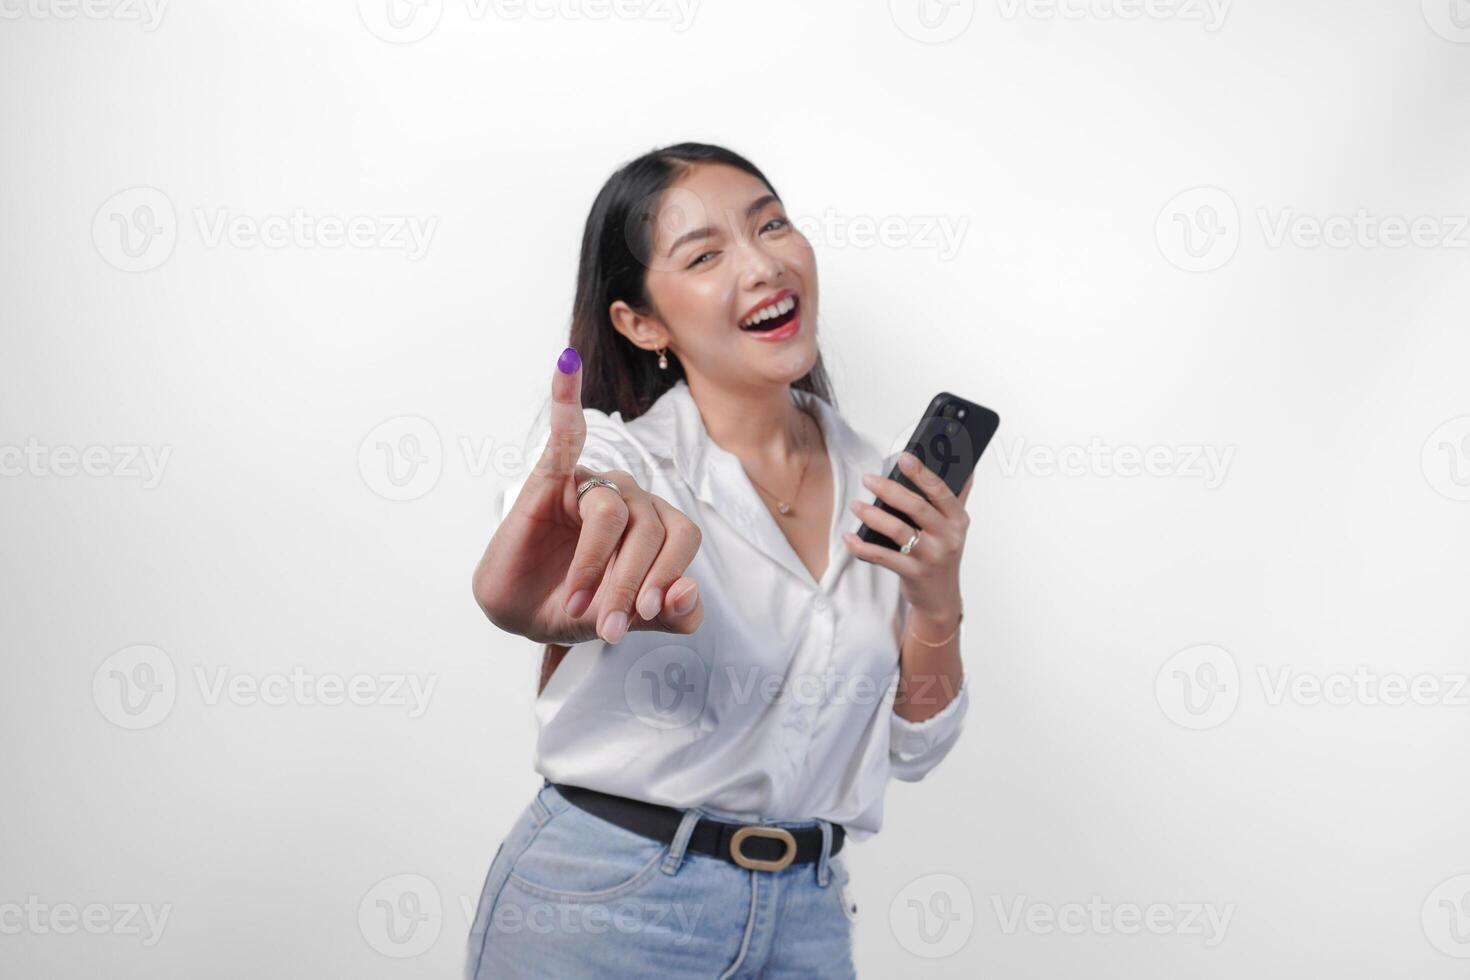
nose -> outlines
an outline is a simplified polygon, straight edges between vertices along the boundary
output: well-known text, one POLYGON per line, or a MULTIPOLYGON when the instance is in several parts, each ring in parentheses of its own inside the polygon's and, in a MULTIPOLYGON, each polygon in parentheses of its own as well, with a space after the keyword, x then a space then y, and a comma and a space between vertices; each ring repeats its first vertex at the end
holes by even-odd
POLYGON ((748 290, 754 290, 779 280, 784 273, 784 267, 780 260, 767 249, 762 241, 758 237, 741 245, 743 286, 748 290))

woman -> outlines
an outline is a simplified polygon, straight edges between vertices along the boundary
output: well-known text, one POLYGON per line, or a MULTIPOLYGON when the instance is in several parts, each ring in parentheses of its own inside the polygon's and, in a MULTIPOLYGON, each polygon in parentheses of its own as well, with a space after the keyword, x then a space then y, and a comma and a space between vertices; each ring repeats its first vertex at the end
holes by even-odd
POLYGON ((600 191, 586 222, 570 340, 553 373, 548 428, 533 470, 506 494, 506 512, 475 573, 474 596, 494 625, 545 645, 535 768, 544 781, 493 859, 470 936, 469 977, 850 977, 853 916, 842 845, 877 833, 888 776, 916 781, 941 760, 957 739, 969 698, 959 654, 960 561, 966 535, 968 482, 958 497, 906 452, 900 462, 923 496, 887 479, 887 460, 836 413, 817 345, 818 276, 811 246, 790 221, 770 181, 743 157, 714 145, 682 144, 651 152, 619 169, 600 191), (862 541, 852 532, 862 521, 908 547, 901 553, 862 541), (915 518, 919 531, 865 501, 874 495, 915 518))

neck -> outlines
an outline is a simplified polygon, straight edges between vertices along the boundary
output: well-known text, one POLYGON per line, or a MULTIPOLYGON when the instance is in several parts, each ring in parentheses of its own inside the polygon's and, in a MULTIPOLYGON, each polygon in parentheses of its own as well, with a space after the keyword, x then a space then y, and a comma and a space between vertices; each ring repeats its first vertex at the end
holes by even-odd
POLYGON ((691 396, 698 408, 708 434, 717 445, 743 459, 757 459, 779 467, 797 458, 802 452, 803 440, 811 443, 810 424, 802 417, 806 414, 793 403, 790 384, 734 389, 692 378, 688 382, 691 396))

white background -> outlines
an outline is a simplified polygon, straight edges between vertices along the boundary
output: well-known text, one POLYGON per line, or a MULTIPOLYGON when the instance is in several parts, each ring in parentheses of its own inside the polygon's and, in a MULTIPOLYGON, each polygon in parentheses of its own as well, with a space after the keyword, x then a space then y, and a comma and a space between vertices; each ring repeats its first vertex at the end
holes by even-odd
POLYGON ((685 138, 727 144, 764 168, 819 250, 822 343, 845 418, 883 444, 902 437, 935 390, 950 389, 999 410, 1004 422, 971 495, 964 649, 975 698, 962 742, 924 783, 892 785, 883 833, 852 851, 864 977, 1460 977, 1470 955, 1470 784, 1465 777, 1470 442, 1470 230, 1470 6, 1456 0, 1205 4, 927 0, 931 31, 908 4, 702 1, 685 15, 649 0, 600 19, 566 1, 546 15, 444 0, 392 30, 379 3, 168 4, 156 21, 143 8, 0 0, 0 464, 0 630, 0 973, 17 977, 457 977, 472 907, 497 844, 540 782, 530 768, 536 648, 487 624, 468 585, 566 334, 581 225, 598 186, 626 158, 685 138), (245 230, 297 209, 314 220, 410 218, 433 231, 418 255, 390 234, 360 246, 211 234, 221 216, 245 230), (296 669, 314 681, 377 684, 374 703, 326 705, 295 692, 273 705, 213 685, 267 683, 296 669), (1333 705, 1277 682, 1357 673, 1438 693, 1399 705, 1356 683, 1333 705), (1093 898, 1174 917, 1158 935, 1110 913, 1046 924, 1093 898), (1123 475, 1088 449, 1161 448, 1152 473, 1123 475), (416 931, 387 935, 377 902, 421 898, 416 931), (132 904, 169 909, 153 944, 115 909, 132 904), (422 712, 387 695, 395 674, 434 684, 422 712), (1386 247, 1375 227, 1421 219, 1420 243, 1386 247), (394 485, 385 450, 419 456, 416 482, 394 485), (106 905, 96 935, 47 916, 106 905), (1191 903, 1229 911, 1223 935, 1185 917, 1191 903), (122 695, 153 668, 151 716, 122 695), (1206 449, 1229 457, 1214 479, 1189 458, 1206 449), (168 456, 150 481, 143 453, 168 456))

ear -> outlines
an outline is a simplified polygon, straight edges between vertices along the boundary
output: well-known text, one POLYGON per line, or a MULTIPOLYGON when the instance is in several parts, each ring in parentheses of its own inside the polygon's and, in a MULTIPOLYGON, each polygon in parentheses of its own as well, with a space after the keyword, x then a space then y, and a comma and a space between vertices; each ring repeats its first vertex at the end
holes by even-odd
POLYGON ((609 308, 609 316, 614 328, 636 346, 650 352, 669 345, 670 335, 661 323, 652 317, 638 313, 623 300, 617 300, 609 308))

